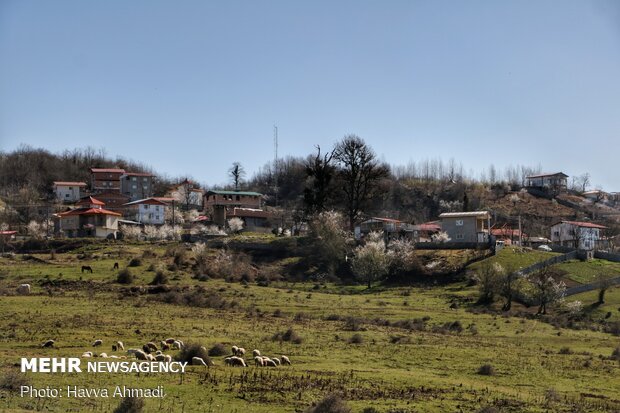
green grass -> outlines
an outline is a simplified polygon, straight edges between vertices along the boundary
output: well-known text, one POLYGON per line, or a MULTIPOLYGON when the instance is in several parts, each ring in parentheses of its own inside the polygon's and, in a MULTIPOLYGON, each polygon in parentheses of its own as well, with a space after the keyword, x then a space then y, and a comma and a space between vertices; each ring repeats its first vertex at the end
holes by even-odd
POLYGON ((596 281, 596 277, 600 274, 606 277, 616 277, 620 276, 620 263, 598 259, 593 259, 588 261, 571 260, 555 265, 554 267, 566 273, 564 276, 569 279, 578 283, 585 284, 596 281))
MULTIPOLYGON (((509 246, 503 248, 495 255, 483 261, 486 262, 497 263, 507 270, 516 271, 534 264, 551 258, 559 254, 551 252, 546 252, 537 250, 523 249, 509 246)), ((470 269, 476 270, 481 265, 482 261, 470 265, 470 269)))
MULTIPOLYGON (((619 409, 620 363, 605 359, 618 344, 618 338, 598 331, 559 329, 536 320, 471 313, 465 305, 450 309, 451 302, 472 297, 477 291, 461 282, 442 287, 373 288, 328 284, 315 289, 315 284, 280 282, 267 287, 227 283, 218 279, 199 283, 188 272, 178 272, 173 283, 194 288, 197 284, 237 305, 228 309, 200 308, 163 304, 150 295, 128 296, 121 294, 122 286, 109 282, 114 278, 113 261, 125 265, 133 255, 140 255, 147 246, 131 245, 122 258, 105 256, 105 250, 93 251, 100 258, 81 262, 72 254, 60 254, 48 264, 1 258, 0 291, 11 292, 22 281, 34 284, 33 296, 1 296, 0 302, 0 371, 10 371, 22 356, 79 356, 96 339, 104 339, 104 351, 110 352, 110 342, 121 339, 128 348, 173 336, 188 342, 199 342, 209 348, 216 343, 234 344, 272 356, 286 354, 294 365, 270 370, 253 368, 243 369, 224 367, 222 357, 214 357, 216 366, 208 369, 194 367, 182 378, 176 375, 28 374, 28 379, 36 386, 76 384, 111 388, 120 383, 140 387, 163 385, 168 395, 164 400, 147 400, 147 411, 186 412, 282 412, 301 411, 330 391, 342 392, 355 413, 372 406, 383 412, 397 408, 423 412, 475 411, 487 405, 512 406, 503 412, 570 412, 578 405, 585 411, 613 411, 619 409), (60 284, 48 291, 37 284, 48 275, 50 279, 92 279, 100 289, 60 284), (292 327, 303 339, 301 344, 273 341, 271 336, 292 327), (423 332, 396 327, 394 322, 430 317, 423 332), (461 333, 439 333, 433 329, 458 320, 464 329, 461 333), (482 364, 491 364, 497 373, 493 377, 475 374, 482 364), (43 349, 39 345, 46 339, 57 338, 58 349, 43 349), (345 317, 359 317, 359 331, 350 331, 345 317), (555 401, 545 401, 545 395, 551 387, 562 397, 555 401), (95 268, 93 276, 79 273, 82 262, 95 268), (348 343, 353 334, 361 334, 361 344, 348 343), (574 354, 558 354, 562 347, 569 347, 574 354)), ((119 402, 114 399, 61 399, 33 400, 0 390, 0 411, 17 412, 40 409, 55 411, 111 411, 119 402)), ((158 246, 156 258, 145 258, 143 266, 132 269, 142 283, 150 281, 153 273, 144 271, 151 263, 169 264, 172 259, 163 256, 164 246, 158 246)), ((601 313, 620 306, 620 288, 608 292, 608 303, 600 308, 601 313)), ((589 293, 579 297, 587 306, 597 298, 589 293)))

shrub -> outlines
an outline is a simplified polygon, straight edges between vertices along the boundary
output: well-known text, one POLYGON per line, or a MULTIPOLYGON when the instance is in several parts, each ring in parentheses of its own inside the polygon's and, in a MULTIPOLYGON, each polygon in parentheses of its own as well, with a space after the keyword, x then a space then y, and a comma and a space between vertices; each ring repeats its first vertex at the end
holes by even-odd
POLYGON ((207 349, 199 343, 189 343, 181 349, 179 353, 175 356, 175 360, 181 362, 186 362, 191 363, 193 357, 199 357, 203 359, 207 365, 213 365, 208 353, 207 349))
POLYGON ((113 412, 116 413, 139 413, 143 412, 144 408, 144 400, 140 398, 136 397, 126 397, 121 400, 121 402, 113 412))
POLYGON ((363 331, 366 329, 362 327, 362 323, 363 321, 361 318, 348 316, 345 320, 344 326, 344 330, 351 331, 363 331))
POLYGON ((380 411, 373 407, 366 407, 368 408, 364 408, 361 413, 380 413, 378 412, 380 411))
POLYGON ((339 395, 335 394, 330 394, 320 401, 314 406, 306 409, 305 413, 350 413, 351 411, 350 407, 348 407, 346 403, 339 395))
POLYGON ((216 343, 208 352, 208 356, 214 357, 228 355, 229 353, 229 349, 221 343, 216 343))
POLYGON ((620 361, 620 346, 616 348, 615 348, 613 352, 612 353, 612 358, 617 360, 620 361))
POLYGON ((4 376, 0 378, 0 389, 6 390, 11 392, 15 392, 19 391, 21 387, 29 384, 29 380, 27 376, 17 371, 9 371, 8 373, 4 374, 4 376))
POLYGON ((477 374, 482 375, 491 376, 495 375, 495 371, 492 365, 488 364, 484 364, 478 369, 477 374))
POLYGON ((134 279, 134 277, 128 268, 127 268, 120 271, 117 276, 117 283, 124 284, 129 284, 133 283, 134 279))
POLYGON ((491 406, 487 406, 478 410, 477 413, 500 413, 500 411, 495 407, 491 406))
POLYGON ((564 355, 568 355, 573 354, 573 351, 568 347, 562 347, 559 351, 558 353, 564 355))
POLYGON ((157 271, 153 279, 150 284, 153 285, 160 285, 167 284, 168 282, 168 276, 162 271, 157 271))
POLYGON ((357 333, 356 333, 348 340, 349 344, 359 344, 363 343, 363 337, 361 334, 357 333))
POLYGON ((273 341, 283 341, 290 342, 296 344, 300 344, 304 341, 303 340, 292 328, 290 328, 285 332, 279 332, 273 335, 272 338, 273 341))
POLYGON ((128 267, 137 267, 142 265, 142 261, 141 258, 137 257, 135 257, 131 259, 128 265, 128 267))

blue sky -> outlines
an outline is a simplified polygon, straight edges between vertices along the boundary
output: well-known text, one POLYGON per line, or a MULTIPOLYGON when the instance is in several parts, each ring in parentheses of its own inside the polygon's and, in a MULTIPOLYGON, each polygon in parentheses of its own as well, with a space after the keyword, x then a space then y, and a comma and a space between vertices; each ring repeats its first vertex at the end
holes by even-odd
POLYGON ((280 154, 307 155, 317 143, 326 148, 346 134, 354 133, 365 139, 383 159, 394 165, 427 158, 454 158, 476 172, 492 163, 499 169, 510 164, 542 165, 545 171, 561 170, 570 175, 591 172, 593 185, 620 192, 620 169, 616 167, 620 145, 620 3, 611 0, 589 1, 234 1, 58 1, 6 0, 0 1, 0 149, 11 150, 23 143, 56 151, 83 146, 104 147, 107 153, 144 162, 171 176, 188 174, 208 185, 226 182, 226 170, 237 160, 251 173, 273 158, 273 124, 279 125, 280 154))

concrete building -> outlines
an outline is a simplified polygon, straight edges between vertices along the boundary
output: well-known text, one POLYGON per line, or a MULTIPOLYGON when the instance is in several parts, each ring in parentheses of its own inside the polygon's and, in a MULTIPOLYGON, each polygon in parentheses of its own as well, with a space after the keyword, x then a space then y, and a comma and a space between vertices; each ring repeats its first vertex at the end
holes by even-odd
POLYGON ((153 175, 149 173, 137 173, 127 172, 120 176, 121 190, 121 194, 128 196, 131 201, 148 198, 153 196, 153 175))
POLYGON ((490 227, 490 213, 487 211, 474 211, 470 212, 461 212, 443 213, 439 215, 442 231, 446 232, 450 238, 451 243, 452 242, 485 243, 489 241, 490 227))
POLYGON ((605 226, 589 222, 571 221, 561 221, 551 226, 551 242, 558 245, 571 247, 583 250, 590 250, 597 249, 603 240, 602 231, 608 228, 605 226))
POLYGON ((114 168, 90 168, 91 176, 91 190, 96 193, 101 192, 108 192, 112 191, 117 192, 121 192, 121 176, 126 173, 124 169, 114 168))
POLYGON ((228 191, 212 190, 205 193, 204 198, 204 205, 206 210, 208 210, 212 217, 212 221, 217 225, 221 226, 225 226, 227 220, 235 214, 235 208, 262 211, 262 194, 256 192, 240 191, 228 191))
POLYGON ((567 190, 567 181, 568 175, 561 172, 553 173, 531 175, 526 177, 526 187, 555 193, 564 192, 567 190))
POLYGON ((87 184, 83 182, 78 182, 58 181, 53 183, 55 195, 57 200, 62 202, 71 203, 78 201, 82 196, 82 191, 86 188, 87 184))
POLYGON ((127 203, 125 204, 126 210, 125 217, 141 224, 158 225, 163 225, 165 222, 166 209, 170 207, 168 203, 155 198, 147 198, 127 203))

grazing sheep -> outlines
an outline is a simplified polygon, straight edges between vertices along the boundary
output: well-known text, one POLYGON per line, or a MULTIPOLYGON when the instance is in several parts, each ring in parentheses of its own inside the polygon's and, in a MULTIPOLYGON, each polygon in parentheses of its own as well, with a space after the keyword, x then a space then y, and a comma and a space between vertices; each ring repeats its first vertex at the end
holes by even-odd
POLYGON ((110 355, 109 358, 115 359, 119 359, 119 356, 115 355, 110 355))
POLYGON ((126 354, 130 356, 135 354, 136 352, 140 351, 140 350, 132 348, 131 348, 127 350, 126 354))
POLYGON ((170 350, 171 346, 168 344, 164 342, 163 343, 162 341, 161 346, 162 351, 170 350))
POLYGON ((22 295, 29 295, 31 292, 31 288, 30 284, 21 284, 17 289, 17 294, 22 295))
POLYGON ((281 363, 279 359, 274 357, 272 360, 279 366, 280 364, 281 366, 281 363))
POLYGON ((182 343, 180 341, 176 340, 172 343, 172 348, 175 349, 180 349, 178 350, 182 349, 182 343))
POLYGON ((117 347, 114 343, 112 346, 112 351, 115 352, 117 351, 117 347))
POLYGON ((162 351, 159 350, 155 352, 155 356, 163 354, 162 351))
POLYGON ((122 341, 117 341, 116 344, 117 348, 122 351, 124 351, 124 345, 122 341))
POLYGON ((135 350, 134 354, 136 358, 136 359, 141 360, 148 360, 147 354, 144 352, 140 350, 135 350))
POLYGON ((274 360, 268 359, 266 360, 264 360, 264 366, 267 367, 277 367, 278 365, 274 360))
POLYGON ((103 343, 104 342, 100 339, 98 339, 94 341, 92 345, 94 347, 101 346, 103 343))
POLYGON ((113 266, 113 270, 118 269, 119 269, 119 265, 118 262, 115 262, 113 266))
POLYGON ((282 354, 281 359, 282 364, 291 365, 290 359, 287 356, 283 355, 282 354))
POLYGON ((238 347, 235 345, 233 345, 231 349, 232 351, 232 355, 235 356, 237 355, 238 347))
POLYGON ((99 357, 103 358, 107 358, 108 357, 107 353, 103 352, 99 354, 99 357))
POLYGON ((235 356, 231 356, 233 357, 228 357, 224 360, 226 365, 235 366, 247 367, 247 366, 245 362, 242 358, 235 356))
POLYGON ((146 354, 147 360, 150 361, 155 361, 155 357, 151 354, 146 354))
POLYGON ((153 342, 149 342, 144 345, 147 347, 152 351, 158 351, 158 349, 156 345, 153 342))
POLYGON ((253 357, 260 357, 261 355, 259 350, 258 349, 254 349, 252 352, 253 357))
POLYGON ((264 363, 263 358, 259 356, 255 356, 254 359, 256 368, 257 367, 264 367, 264 363))
POLYGON ((91 266, 83 266, 81 267, 81 271, 83 274, 86 270, 86 272, 90 272, 92 275, 93 271, 93 270, 91 266))
POLYGON ((164 361, 167 363, 171 363, 172 361, 172 356, 170 355, 164 355, 165 359, 164 361))
POLYGON ((93 353, 89 351, 88 352, 84 352, 81 356, 83 358, 89 358, 93 356, 93 353))
POLYGON ((155 356, 155 360, 158 361, 165 361, 166 357, 164 354, 159 354, 155 356))
POLYGON ((43 349, 44 348, 54 347, 55 341, 56 340, 46 340, 42 345, 43 349))
POLYGON ((177 340, 173 338, 169 338, 164 341, 168 344, 173 344, 176 340, 177 342, 177 340))
POLYGON ((201 365, 207 367, 207 365, 203 359, 199 357, 192 357, 192 360, 191 364, 194 365, 201 365))
POLYGON ((245 354, 245 349, 240 347, 237 348, 237 353, 235 355, 239 357, 243 357, 245 354))

